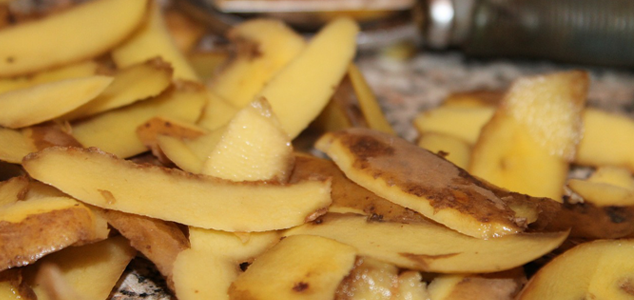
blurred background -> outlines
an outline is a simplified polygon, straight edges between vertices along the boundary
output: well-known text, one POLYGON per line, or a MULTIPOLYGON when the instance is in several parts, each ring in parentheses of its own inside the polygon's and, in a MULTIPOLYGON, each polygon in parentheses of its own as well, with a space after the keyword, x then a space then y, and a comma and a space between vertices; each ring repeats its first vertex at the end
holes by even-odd
POLYGON ((360 49, 369 50, 405 42, 436 50, 456 49, 474 57, 515 57, 552 59, 558 61, 620 67, 634 67, 634 54, 630 50, 634 44, 634 2, 626 0, 407 0, 179 0, 174 3, 189 14, 208 25, 215 32, 221 34, 230 26, 248 18, 265 16, 282 19, 296 28, 305 32, 313 31, 335 16, 346 15, 356 19, 364 29, 358 40, 360 49))

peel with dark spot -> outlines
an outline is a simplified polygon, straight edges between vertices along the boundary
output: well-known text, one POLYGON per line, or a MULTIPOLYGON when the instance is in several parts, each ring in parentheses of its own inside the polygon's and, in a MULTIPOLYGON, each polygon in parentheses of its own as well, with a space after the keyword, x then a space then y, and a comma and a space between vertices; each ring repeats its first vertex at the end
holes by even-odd
POLYGON ((352 128, 327 134, 318 141, 317 147, 328 154, 345 174, 350 179, 363 187, 392 202, 415 211, 433 220, 462 233, 476 237, 487 238, 524 231, 529 223, 526 216, 517 214, 510 206, 521 207, 538 216, 545 212, 557 210, 556 204, 550 205, 551 200, 530 197, 525 195, 509 192, 479 180, 441 157, 399 138, 373 130, 361 128, 352 128))

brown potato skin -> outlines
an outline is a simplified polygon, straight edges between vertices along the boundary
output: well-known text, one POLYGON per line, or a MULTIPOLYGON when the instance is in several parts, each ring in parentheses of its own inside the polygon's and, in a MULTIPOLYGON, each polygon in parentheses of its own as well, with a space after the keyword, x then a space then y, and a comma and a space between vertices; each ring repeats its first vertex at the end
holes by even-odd
POLYGON ((180 138, 196 138, 204 134, 204 132, 184 127, 182 125, 173 123, 168 119, 160 117, 154 117, 143 124, 138 126, 135 133, 145 146, 151 150, 151 152, 163 165, 172 166, 173 164, 160 148, 158 144, 157 137, 160 135, 165 135, 180 138))
POLYGON ((66 124, 66 128, 64 128, 65 125, 51 121, 32 126, 27 129, 27 134, 33 141, 35 147, 39 150, 54 146, 66 146, 83 147, 70 133, 70 125, 66 124))
POLYGON ((76 245, 91 241, 95 239, 93 215, 88 208, 79 205, 69 208, 31 215, 18 223, 12 223, 0 220, 0 271, 15 267, 24 266, 34 262, 45 255, 72 245, 76 245))
POLYGON ((331 195, 333 202, 332 206, 347 207, 361 210, 374 221, 385 221, 409 223, 420 222, 433 222, 416 212, 393 203, 383 198, 360 186, 347 178, 343 173, 332 161, 304 154, 298 153, 295 156, 295 167, 289 181, 292 183, 299 182, 317 176, 332 179, 332 191, 331 195))
MULTIPOLYGON (((482 186, 486 187, 513 209, 520 208, 536 211, 537 219, 528 225, 527 232, 544 231, 552 231, 547 229, 549 225, 558 215, 563 208, 561 204, 549 198, 539 197, 534 197, 527 195, 510 191, 496 186, 484 180, 476 178, 482 186)), ((553 231, 564 231, 569 228, 561 228, 553 231)))
POLYGON ((634 237, 634 207, 619 207, 613 206, 599 207, 590 203, 570 203, 566 198, 562 209, 547 227, 548 230, 559 230, 571 228, 570 237, 589 239, 612 239, 630 237, 634 237))
POLYGON ((166 276, 168 286, 173 290, 172 271, 174 261, 180 252, 190 247, 189 241, 182 230, 174 223, 142 216, 110 210, 104 210, 104 215, 110 225, 116 229, 125 237, 130 241, 131 246, 139 251, 155 264, 160 273, 166 276))
POLYGON ((427 198, 431 206, 436 210, 451 209, 484 223, 497 222, 520 231, 527 227, 526 221, 516 218, 516 214, 508 205, 510 201, 519 201, 524 202, 531 199, 520 194, 506 192, 473 176, 442 158, 428 151, 406 141, 389 135, 363 128, 353 128, 331 134, 335 138, 348 149, 354 159, 352 167, 375 178, 380 178, 407 193, 419 197, 427 198))

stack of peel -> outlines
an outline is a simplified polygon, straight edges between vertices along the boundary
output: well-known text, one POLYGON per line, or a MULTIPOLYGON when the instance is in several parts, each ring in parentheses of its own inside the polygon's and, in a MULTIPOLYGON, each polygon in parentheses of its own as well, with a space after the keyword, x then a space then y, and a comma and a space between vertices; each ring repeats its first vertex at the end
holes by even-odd
POLYGON ((556 254, 577 244, 578 246, 556 257, 537 272, 517 297, 519 299, 571 299, 589 297, 600 299, 627 299, 633 296, 630 280, 633 269, 631 265, 620 260, 620 255, 631 255, 633 250, 634 225, 632 218, 634 187, 631 137, 634 133, 634 121, 623 115, 585 106, 586 91, 589 86, 587 73, 578 71, 565 72, 519 79, 506 91, 481 91, 455 94, 448 97, 439 107, 421 112, 413 123, 420 133, 418 145, 434 152, 438 152, 473 175, 503 188, 535 196, 547 197, 561 203, 559 210, 547 226, 546 230, 571 229, 568 239, 556 254), (593 169, 589 177, 579 178, 570 177, 569 169, 580 167, 593 169))
MULTIPOLYGON (((560 204, 570 162, 593 158, 597 141, 588 140, 589 132, 600 131, 584 108, 588 79, 585 73, 576 71, 519 79, 495 106, 483 100, 469 109, 484 109, 482 127, 469 142, 444 136, 436 144, 439 156, 395 136, 361 74, 353 64, 357 24, 347 18, 334 19, 308 41, 277 20, 252 20, 236 26, 228 34, 237 52, 206 84, 174 41, 158 4, 147 0, 94 0, 41 18, 0 28, 0 153, 2 173, 11 178, 0 183, 0 296, 7 299, 106 299, 137 251, 156 265, 177 299, 512 299, 541 299, 557 291, 557 298, 582 298, 589 294, 615 299, 633 291, 628 264, 614 265, 632 252, 629 240, 586 243, 555 258, 527 281, 522 267, 554 251, 586 226, 577 224, 573 203, 560 204), (309 126, 327 131, 314 145, 333 161, 294 151, 293 142, 309 126), (552 286, 553 275, 580 269, 578 262, 599 255, 594 264, 572 272, 582 277, 574 285, 552 286), (450 155, 466 153, 462 165, 450 155), (610 277, 588 280, 610 271, 610 277), (462 152, 452 145, 467 145, 462 152)), ((614 182, 614 171, 602 172, 591 183, 614 182)), ((626 238, 632 231, 616 236, 574 236, 588 238, 626 238)), ((430 136, 423 125, 421 145, 428 146, 430 136)), ((577 187, 589 184, 568 182, 569 187, 591 200, 577 187)))

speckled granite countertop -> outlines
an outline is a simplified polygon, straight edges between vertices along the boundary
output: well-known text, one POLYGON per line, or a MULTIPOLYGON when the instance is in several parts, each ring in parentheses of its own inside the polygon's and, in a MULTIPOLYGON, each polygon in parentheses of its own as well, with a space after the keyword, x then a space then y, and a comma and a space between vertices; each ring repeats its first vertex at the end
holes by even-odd
MULTIPOLYGON (((374 90, 383 107, 387 117, 401 136, 411 141, 416 139, 417 133, 412 124, 413 117, 422 110, 436 106, 448 95, 453 92, 488 89, 499 89, 507 87, 511 81, 523 75, 543 73, 574 68, 583 68, 591 72, 592 78, 588 101, 589 105, 597 106, 611 110, 634 114, 634 73, 630 71, 562 65, 544 62, 535 62, 499 60, 480 61, 466 59, 458 53, 420 53, 408 61, 398 61, 375 55, 361 56, 358 60, 359 67, 374 90)), ((128 268, 111 299, 116 300, 148 299, 155 300, 175 299, 167 291, 161 278, 149 263, 140 258, 134 260, 128 268)))

